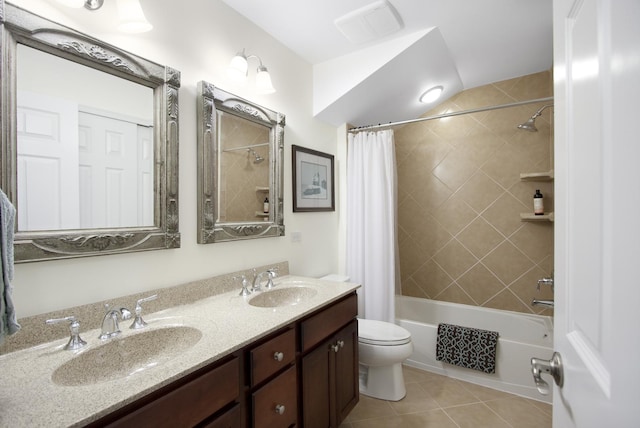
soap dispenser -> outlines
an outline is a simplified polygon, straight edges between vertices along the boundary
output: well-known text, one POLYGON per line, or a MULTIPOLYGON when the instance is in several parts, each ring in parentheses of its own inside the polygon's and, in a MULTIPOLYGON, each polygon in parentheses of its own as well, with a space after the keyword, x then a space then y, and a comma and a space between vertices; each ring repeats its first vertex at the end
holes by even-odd
POLYGON ((533 198, 534 214, 537 215, 544 215, 544 202, 543 196, 539 189, 536 189, 536 191, 533 198))

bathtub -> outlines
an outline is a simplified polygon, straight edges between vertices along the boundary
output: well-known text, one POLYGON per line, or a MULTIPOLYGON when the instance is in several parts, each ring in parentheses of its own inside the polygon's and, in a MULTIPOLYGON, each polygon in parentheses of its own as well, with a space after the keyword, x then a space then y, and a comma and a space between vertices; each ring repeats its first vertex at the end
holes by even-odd
POLYGON ((495 389, 544 402, 551 403, 552 395, 543 396, 536 389, 531 372, 530 359, 534 357, 550 359, 553 353, 553 326, 551 317, 525 314, 515 312, 491 309, 398 295, 396 299, 396 323, 411 332, 415 352, 405 361, 406 365, 495 389), (489 374, 444 363, 435 360, 437 328, 439 323, 447 323, 499 332, 496 360, 496 373, 489 374))

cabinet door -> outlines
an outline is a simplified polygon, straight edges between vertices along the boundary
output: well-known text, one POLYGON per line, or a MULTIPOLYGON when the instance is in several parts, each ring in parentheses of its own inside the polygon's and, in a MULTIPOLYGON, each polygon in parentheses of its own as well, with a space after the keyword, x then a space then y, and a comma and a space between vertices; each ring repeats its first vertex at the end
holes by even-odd
POLYGON ((334 426, 338 427, 348 414, 355 406, 359 399, 359 386, 358 339, 357 320, 354 320, 346 327, 336 334, 334 341, 338 346, 337 352, 334 352, 335 362, 335 419, 334 426))
POLYGON ((331 426, 330 382, 330 342, 328 341, 321 345, 302 359, 302 390, 303 428, 327 428, 331 426))
POLYGON ((357 321, 354 320, 302 359, 302 392, 304 428, 319 428, 338 427, 359 400, 357 321))

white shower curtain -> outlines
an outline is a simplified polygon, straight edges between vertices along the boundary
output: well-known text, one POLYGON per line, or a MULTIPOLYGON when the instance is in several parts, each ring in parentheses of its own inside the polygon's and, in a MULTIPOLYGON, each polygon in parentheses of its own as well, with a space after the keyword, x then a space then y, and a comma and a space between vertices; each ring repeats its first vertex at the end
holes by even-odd
POLYGON ((394 306, 396 286, 399 286, 399 270, 397 266, 397 202, 395 150, 392 129, 378 132, 362 132, 348 135, 347 188, 347 219, 346 272, 352 281, 362 284, 359 294, 359 317, 369 319, 391 322, 395 321, 395 310, 394 306))

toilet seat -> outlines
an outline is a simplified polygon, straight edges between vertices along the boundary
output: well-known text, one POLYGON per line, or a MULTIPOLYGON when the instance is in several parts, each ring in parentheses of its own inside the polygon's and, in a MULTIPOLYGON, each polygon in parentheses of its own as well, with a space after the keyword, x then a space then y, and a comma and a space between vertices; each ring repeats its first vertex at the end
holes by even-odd
POLYGON ((411 341, 411 335, 409 331, 395 324, 376 320, 358 319, 358 339, 360 343, 381 346, 396 346, 406 344, 411 341))

